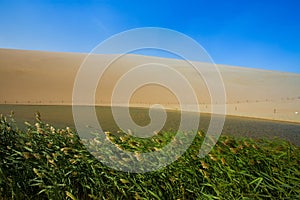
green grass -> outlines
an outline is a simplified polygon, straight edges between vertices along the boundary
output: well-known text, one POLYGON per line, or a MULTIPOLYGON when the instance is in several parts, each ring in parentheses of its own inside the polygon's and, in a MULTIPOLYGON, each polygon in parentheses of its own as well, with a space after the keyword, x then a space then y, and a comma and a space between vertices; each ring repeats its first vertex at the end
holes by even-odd
MULTIPOLYGON (((204 133, 199 132, 188 150, 179 159, 168 166, 158 171, 141 174, 134 174, 117 171, 107 167, 89 153, 76 133, 68 128, 64 129, 56 129, 38 119, 34 126, 26 122, 26 130, 18 130, 12 118, 0 116, 0 199, 197 199, 300 199, 300 149, 283 140, 254 140, 247 138, 235 138, 223 135, 208 156, 202 159, 197 156, 204 137, 204 133)), ((131 137, 120 131, 118 134, 106 133, 109 140, 117 144, 120 148, 138 152, 155 151, 169 142, 175 134, 171 132, 162 132, 149 139, 142 139, 131 137)), ((94 145, 93 140, 86 140, 90 145, 94 145)))

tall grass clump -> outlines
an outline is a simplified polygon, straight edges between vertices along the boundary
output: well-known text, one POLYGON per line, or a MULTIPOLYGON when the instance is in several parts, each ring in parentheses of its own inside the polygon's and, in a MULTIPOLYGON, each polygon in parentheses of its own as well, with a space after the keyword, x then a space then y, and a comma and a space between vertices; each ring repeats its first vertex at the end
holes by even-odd
MULTIPOLYGON (((69 128, 58 129, 41 121, 38 114, 36 121, 31 124, 25 121, 26 129, 20 130, 16 127, 13 118, 1 116, 0 121, 0 199, 146 199, 290 199, 300 199, 300 148, 280 139, 272 140, 254 140, 247 138, 235 138, 228 136, 222 136, 211 152, 205 158, 201 159, 197 156, 204 137, 204 132, 199 132, 188 150, 179 159, 168 166, 157 171, 140 174, 131 174, 110 169, 89 153, 76 133, 69 128)), ((112 141, 120 148, 137 152, 155 151, 171 141, 175 133, 171 132, 162 132, 149 139, 135 138, 123 132, 115 134, 107 132, 107 138, 112 141)), ((90 140, 90 145, 94 145, 95 138, 90 140)))

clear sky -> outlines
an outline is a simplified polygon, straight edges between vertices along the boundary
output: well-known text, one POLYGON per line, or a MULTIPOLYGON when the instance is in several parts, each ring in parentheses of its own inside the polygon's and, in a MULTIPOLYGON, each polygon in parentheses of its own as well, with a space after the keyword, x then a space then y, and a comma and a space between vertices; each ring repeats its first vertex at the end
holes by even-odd
POLYGON ((300 73, 300 0, 290 0, 223 0, 219 1, 213 0, 178 1, 174 0, 159 1, 133 0, 124 1, 120 0, 84 0, 80 1, 72 0, 67 1, 33 0, 0 0, 0 48, 8 48, 71 52, 89 52, 98 44, 112 35, 129 29, 147 26, 169 28, 183 33, 191 37, 201 44, 208 52, 216 63, 291 72, 300 73))

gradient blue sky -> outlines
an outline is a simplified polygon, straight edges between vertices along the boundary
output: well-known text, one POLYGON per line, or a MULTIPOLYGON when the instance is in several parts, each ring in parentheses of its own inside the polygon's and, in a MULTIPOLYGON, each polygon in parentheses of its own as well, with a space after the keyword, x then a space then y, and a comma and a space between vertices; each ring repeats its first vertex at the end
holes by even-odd
POLYGON ((169 28, 183 33, 191 37, 201 44, 208 52, 216 63, 291 72, 300 73, 300 1, 282 0, 268 1, 264 0, 240 1, 225 0, 221 1, 208 0, 188 1, 147 1, 96 0, 92 1, 86 0, 81 1, 71 0, 67 1, 31 0, 0 0, 0 48, 8 48, 38 50, 72 52, 89 52, 98 44, 114 34, 133 28, 149 26, 169 28))

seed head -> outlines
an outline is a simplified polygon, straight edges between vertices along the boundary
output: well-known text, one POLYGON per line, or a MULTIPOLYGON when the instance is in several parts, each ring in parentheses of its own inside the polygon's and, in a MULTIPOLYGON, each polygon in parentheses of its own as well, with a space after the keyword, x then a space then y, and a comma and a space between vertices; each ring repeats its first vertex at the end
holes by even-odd
POLYGON ((243 145, 239 145, 237 148, 238 150, 242 150, 243 149, 243 145))
POLYGON ((68 152, 72 149, 69 147, 65 147, 60 149, 65 155, 68 155, 68 152))
POLYGON ((54 143, 50 141, 47 145, 48 148, 51 148, 53 144, 54 143))
POLYGON ((50 131, 54 134, 55 133, 55 129, 52 125, 50 128, 50 131))
POLYGON ((250 147, 250 144, 246 141, 244 141, 244 145, 247 147, 250 147))
POLYGON ((69 159, 69 162, 72 164, 74 164, 78 161, 74 159, 73 159, 69 159))
POLYGON ((257 150, 258 150, 258 147, 254 144, 253 143, 252 147, 257 150))
POLYGON ((234 155, 235 153, 236 155, 237 151, 236 149, 231 147, 230 150, 234 155))
POLYGON ((36 159, 40 159, 41 158, 40 154, 36 153, 33 154, 33 155, 36 159))
POLYGON ((205 169, 209 169, 209 165, 203 161, 202 160, 200 161, 203 168, 205 169))
POLYGON ((67 132, 70 133, 71 131, 72 130, 68 127, 66 127, 67 132))
POLYGON ((42 177, 42 174, 40 173, 39 172, 36 168, 33 168, 34 173, 40 178, 42 177))
POLYGON ((118 144, 115 144, 115 145, 117 148, 118 149, 121 151, 123 151, 122 147, 118 144))
POLYGON ((141 161, 142 159, 141 154, 139 153, 135 153, 135 156, 138 161, 141 161))
POLYGON ((205 178, 207 178, 208 180, 209 176, 209 173, 207 171, 200 169, 200 171, 204 177, 205 178))
POLYGON ((55 161, 52 159, 47 159, 47 160, 50 164, 55 165, 55 161))
POLYGON ((153 146, 153 150, 156 151, 160 151, 160 148, 154 147, 153 146))
POLYGON ((38 122, 42 121, 41 120, 41 116, 39 112, 38 111, 35 113, 35 117, 38 122))
POLYGON ((127 141, 128 138, 124 136, 122 136, 121 135, 120 140, 123 142, 127 141))
POLYGON ((22 153, 24 158, 27 159, 29 159, 31 156, 32 155, 28 152, 24 152, 22 153))
POLYGON ((218 160, 217 157, 213 156, 212 154, 208 154, 211 160, 216 161, 218 160))
POLYGON ((32 146, 31 142, 26 142, 25 144, 28 146, 32 146))
POLYGON ((204 137, 204 135, 202 131, 198 131, 198 135, 201 137, 204 137))
POLYGON ((31 125, 29 122, 25 121, 24 123, 25 125, 30 127, 31 125))
POLYGON ((226 161, 223 156, 221 159, 222 164, 225 165, 226 163, 226 161))

